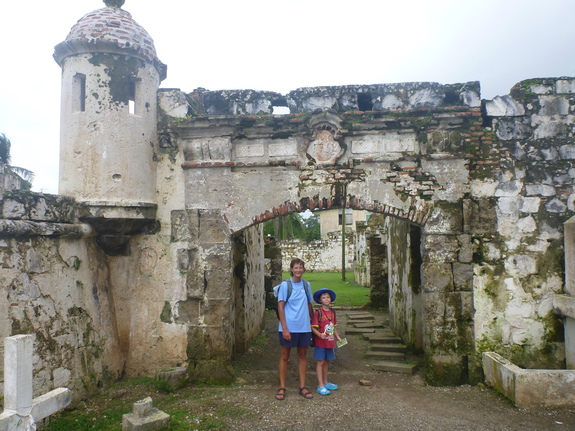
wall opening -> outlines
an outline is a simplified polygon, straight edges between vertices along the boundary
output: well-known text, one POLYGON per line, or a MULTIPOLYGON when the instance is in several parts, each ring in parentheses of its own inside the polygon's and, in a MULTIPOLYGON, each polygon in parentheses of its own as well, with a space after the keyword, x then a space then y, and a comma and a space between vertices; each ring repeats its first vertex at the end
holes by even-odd
POLYGON ((74 77, 73 82, 72 98, 73 97, 72 105, 74 112, 85 112, 86 87, 86 75, 77 73, 74 77))
POLYGON ((373 104, 371 94, 367 93, 358 93, 357 96, 358 109, 361 111, 369 111, 373 110, 373 104))
POLYGON ((129 113, 135 115, 136 113, 136 96, 137 84, 135 80, 130 80, 129 84, 128 101, 128 105, 129 113))

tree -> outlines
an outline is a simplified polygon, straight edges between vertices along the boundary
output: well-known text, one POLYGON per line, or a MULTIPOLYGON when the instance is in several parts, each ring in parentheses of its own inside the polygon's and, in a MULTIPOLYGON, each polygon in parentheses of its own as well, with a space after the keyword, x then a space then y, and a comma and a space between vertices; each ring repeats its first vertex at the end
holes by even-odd
POLYGON ((319 240, 321 239, 320 218, 318 215, 313 215, 313 214, 308 217, 302 217, 303 222, 306 227, 306 240, 310 241, 319 240))
POLYGON ((0 133, 0 162, 5 163, 5 170, 20 177, 22 180, 22 189, 30 190, 34 177, 34 173, 31 171, 23 168, 10 165, 11 159, 11 142, 4 133, 0 133))
POLYGON ((306 239, 306 226, 300 214, 296 213, 292 213, 286 216, 281 216, 265 222, 264 225, 264 235, 271 235, 275 236, 277 240, 296 239, 294 238, 306 239))

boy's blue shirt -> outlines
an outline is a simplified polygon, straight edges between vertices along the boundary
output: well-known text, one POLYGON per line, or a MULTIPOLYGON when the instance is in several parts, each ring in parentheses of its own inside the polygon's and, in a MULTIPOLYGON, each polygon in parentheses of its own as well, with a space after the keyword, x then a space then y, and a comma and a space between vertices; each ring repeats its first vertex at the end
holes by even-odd
MULTIPOLYGON (((287 325, 290 333, 302 333, 311 332, 311 328, 308 303, 308 297, 305 290, 305 286, 303 280, 297 283, 292 280, 292 292, 284 307, 284 312, 287 325)), ((283 281, 280 286, 278 294, 278 301, 286 301, 288 289, 288 285, 286 281, 283 281)), ((278 331, 284 332, 280 321, 278 331)))

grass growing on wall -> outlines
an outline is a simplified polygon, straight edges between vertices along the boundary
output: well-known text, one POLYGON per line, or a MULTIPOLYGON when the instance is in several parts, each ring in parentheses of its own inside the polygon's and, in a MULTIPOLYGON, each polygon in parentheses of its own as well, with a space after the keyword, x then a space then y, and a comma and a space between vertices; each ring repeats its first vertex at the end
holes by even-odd
MULTIPOLYGON (((361 306, 369 302, 369 288, 361 286, 354 281, 354 276, 353 272, 346 272, 346 281, 341 281, 341 273, 325 273, 313 272, 315 273, 306 272, 303 278, 309 281, 312 289, 312 293, 322 288, 327 288, 333 290, 336 294, 337 298, 334 305, 339 306, 361 306)), ((290 277, 289 273, 284 272, 281 279, 286 279, 290 277)))

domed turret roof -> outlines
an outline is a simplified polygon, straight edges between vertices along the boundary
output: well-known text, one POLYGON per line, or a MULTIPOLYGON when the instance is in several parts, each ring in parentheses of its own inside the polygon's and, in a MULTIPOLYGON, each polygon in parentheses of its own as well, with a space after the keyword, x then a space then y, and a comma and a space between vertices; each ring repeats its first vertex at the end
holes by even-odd
MULTIPOLYGON (((54 58, 60 66, 65 57, 88 52, 105 52, 131 55, 153 63, 159 69, 162 81, 166 75, 166 66, 158 60, 153 40, 145 29, 134 20, 129 12, 114 6, 115 2, 108 0, 105 4, 112 5, 91 12, 82 17, 71 29, 65 41, 55 46, 54 58)), ((115 3, 121 6, 123 0, 115 3)))

